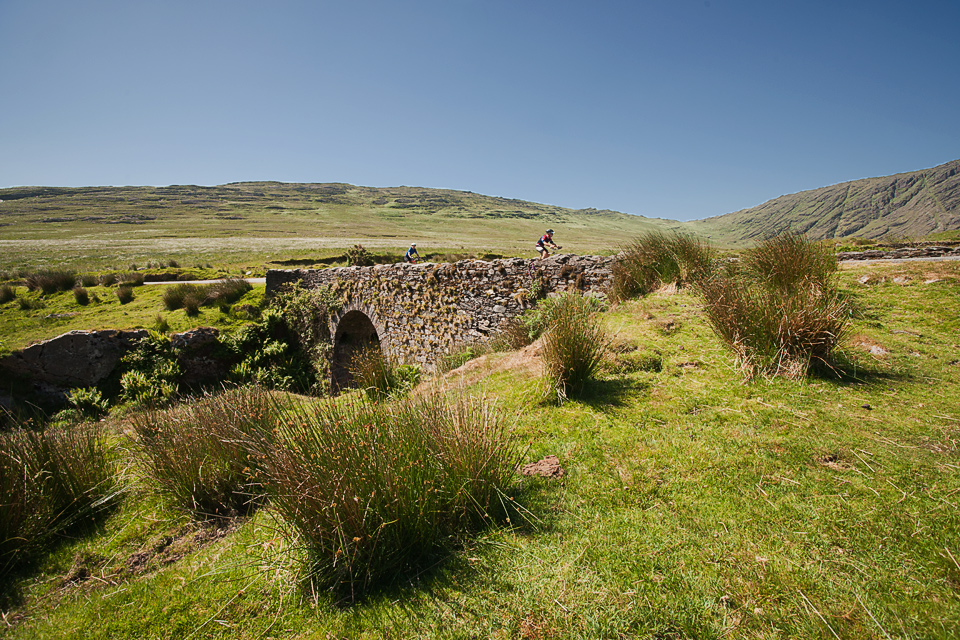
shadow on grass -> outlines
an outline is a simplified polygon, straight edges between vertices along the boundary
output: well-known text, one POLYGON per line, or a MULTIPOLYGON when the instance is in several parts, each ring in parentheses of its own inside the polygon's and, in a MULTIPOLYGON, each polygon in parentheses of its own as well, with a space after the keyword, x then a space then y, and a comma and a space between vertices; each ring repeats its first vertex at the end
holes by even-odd
POLYGON ((108 514, 116 508, 115 504, 88 519, 84 519, 73 524, 65 530, 51 535, 50 539, 34 542, 28 541, 23 547, 13 550, 0 560, 0 611, 5 615, 24 604, 24 591, 37 576, 43 565, 46 558, 53 555, 69 544, 104 533, 103 522, 108 514))
MULTIPOLYGON (((497 538, 504 532, 508 531, 525 538, 556 529, 562 512, 558 507, 563 493, 563 482, 547 478, 525 477, 500 496, 498 513, 492 514, 485 525, 439 542, 434 548, 411 561, 405 569, 354 592, 348 584, 323 589, 317 582, 317 576, 304 573, 300 581, 300 588, 305 597, 310 598, 323 593, 330 605, 342 611, 352 611, 358 615, 379 610, 374 604, 381 601, 391 602, 391 607, 404 602, 416 603, 419 597, 443 600, 443 594, 452 590, 462 590, 464 584, 486 578, 488 573, 477 557, 483 555, 484 549, 498 545, 497 538)), ((402 607, 396 611, 402 619, 402 607)), ((411 611, 418 611, 416 604, 411 611)))
POLYGON ((649 382, 628 377, 620 377, 609 379, 592 379, 588 381, 582 393, 574 398, 581 403, 593 409, 598 409, 614 407, 621 408, 626 406, 639 395, 648 391, 651 386, 649 382))
POLYGON ((906 373, 896 372, 880 369, 871 363, 865 364, 858 359, 847 354, 837 353, 835 358, 831 363, 816 362, 810 367, 809 378, 840 385, 869 384, 888 382, 905 382, 913 377, 906 373))

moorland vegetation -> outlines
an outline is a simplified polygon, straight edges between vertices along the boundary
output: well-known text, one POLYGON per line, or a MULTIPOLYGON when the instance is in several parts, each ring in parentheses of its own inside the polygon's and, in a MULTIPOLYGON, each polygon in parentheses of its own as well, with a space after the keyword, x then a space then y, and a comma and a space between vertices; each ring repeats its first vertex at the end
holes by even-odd
MULTIPOLYGON (((127 362, 130 380, 120 394, 77 389, 73 413, 44 424, 22 420, 2 435, 0 470, 6 509, 26 517, 4 518, 3 634, 9 637, 895 637, 952 637, 960 626, 958 423, 960 272, 956 262, 838 267, 831 250, 787 233, 731 259, 691 236, 651 232, 625 245, 608 306, 570 295, 550 298, 511 324, 493 344, 466 346, 450 363, 467 365, 418 384, 418 375, 371 355, 354 369, 361 389, 318 401, 317 350, 302 310, 331 304, 296 294, 270 307, 256 287, 230 302, 201 306, 199 317, 165 307, 164 291, 133 283, 135 298, 122 307, 151 321, 162 309, 170 326, 211 321, 225 328, 238 357, 236 387, 201 394, 176 386, 168 340, 158 331, 127 362), (560 479, 519 476, 519 464, 556 454, 566 471, 560 479)), ((15 288, 1 316, 30 315, 15 300, 36 299, 51 308, 121 307, 98 280, 83 306, 68 287, 46 293, 15 288)))

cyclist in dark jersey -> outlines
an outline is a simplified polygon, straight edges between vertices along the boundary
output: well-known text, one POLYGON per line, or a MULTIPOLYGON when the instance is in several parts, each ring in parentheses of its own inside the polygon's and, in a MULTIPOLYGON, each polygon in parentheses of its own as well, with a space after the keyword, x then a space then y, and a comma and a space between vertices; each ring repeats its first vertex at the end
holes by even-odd
POLYGON ((554 244, 552 240, 554 232, 552 229, 548 229, 542 237, 537 241, 536 248, 540 255, 540 259, 544 259, 549 256, 548 246, 558 251, 561 247, 554 244))
POLYGON ((419 254, 416 248, 416 243, 412 243, 410 247, 407 251, 404 257, 404 262, 408 263, 412 263, 416 264, 420 258, 419 254))

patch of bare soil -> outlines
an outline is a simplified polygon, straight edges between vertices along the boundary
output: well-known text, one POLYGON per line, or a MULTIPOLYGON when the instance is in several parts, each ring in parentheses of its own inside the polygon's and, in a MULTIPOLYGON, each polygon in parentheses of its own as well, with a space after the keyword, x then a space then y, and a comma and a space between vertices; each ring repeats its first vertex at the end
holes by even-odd
POLYGON ((835 471, 849 471, 853 469, 853 465, 843 460, 836 454, 825 454, 819 456, 815 459, 817 464, 828 468, 835 471))
POLYGON ((444 391, 454 388, 464 387, 472 385, 495 373, 506 371, 513 371, 529 373, 536 375, 542 370, 542 338, 532 344, 517 351, 504 354, 488 354, 472 359, 460 367, 446 373, 437 381, 429 381, 420 385, 420 389, 426 389, 444 391))
POLYGON ((565 475, 565 471, 561 466, 557 455, 549 455, 539 461, 527 464, 520 469, 520 473, 525 476, 535 476, 559 479, 565 475))
POLYGON ((855 347, 860 348, 875 356, 884 356, 889 355, 890 351, 878 343, 863 336, 854 336, 850 343, 855 347))
POLYGON ((227 536, 241 525, 239 518, 212 521, 207 523, 186 525, 151 540, 139 551, 133 553, 124 560, 112 559, 88 552, 82 552, 75 557, 73 565, 58 583, 59 590, 66 591, 77 588, 90 589, 102 585, 116 586, 124 580, 173 563, 227 536))

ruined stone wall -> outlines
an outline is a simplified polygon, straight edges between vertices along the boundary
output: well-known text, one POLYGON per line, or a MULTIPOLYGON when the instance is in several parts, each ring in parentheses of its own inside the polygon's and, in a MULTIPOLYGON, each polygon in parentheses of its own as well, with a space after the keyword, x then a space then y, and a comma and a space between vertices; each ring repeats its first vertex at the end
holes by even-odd
MULTIPOLYGON (((45 401, 55 405, 66 405, 66 392, 71 389, 97 386, 113 373, 123 356, 130 352, 148 332, 142 329, 127 330, 74 330, 51 339, 39 342, 0 358, 0 381, 15 378, 30 381, 36 394, 45 401)), ((169 336, 173 346, 179 350, 179 363, 182 373, 180 380, 186 385, 215 384, 226 377, 229 364, 218 359, 210 352, 217 343, 218 328, 202 327, 169 336)), ((12 399, 3 395, 4 389, 0 386, 0 406, 9 407, 12 399)))
POLYGON ((535 263, 535 269, 530 273, 531 260, 518 258, 489 261, 467 260, 449 264, 396 264, 311 270, 272 270, 267 273, 266 295, 271 295, 285 285, 300 281, 307 287, 329 286, 339 295, 344 307, 331 316, 331 337, 336 341, 337 323, 351 311, 360 311, 370 319, 376 329, 383 350, 403 362, 420 364, 429 370, 438 358, 460 345, 478 341, 495 333, 507 321, 515 317, 547 295, 574 290, 593 296, 604 296, 610 281, 613 257, 558 255, 535 263))

